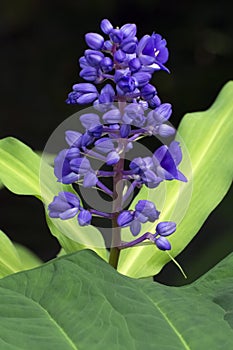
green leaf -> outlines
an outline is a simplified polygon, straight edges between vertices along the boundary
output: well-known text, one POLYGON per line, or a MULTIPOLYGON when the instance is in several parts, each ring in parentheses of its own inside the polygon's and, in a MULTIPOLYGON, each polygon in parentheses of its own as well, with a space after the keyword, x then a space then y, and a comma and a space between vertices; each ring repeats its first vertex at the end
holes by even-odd
MULTIPOLYGON (((233 94, 233 82, 229 82, 222 90, 211 108, 203 112, 188 113, 181 122, 176 139, 181 143, 183 154, 183 158, 181 166, 181 170, 188 179, 188 183, 180 183, 177 181, 168 181, 154 190, 143 189, 134 201, 133 206, 140 199, 148 199, 154 201, 157 207, 161 212, 160 221, 173 221, 177 222, 178 226, 176 233, 169 238, 172 245, 171 255, 175 257, 183 250, 197 233, 209 215, 216 207, 226 194, 231 184, 233 176, 233 102, 232 98, 233 94)), ((126 275, 134 277, 145 277, 157 274, 170 259, 166 253, 160 251, 153 245, 146 245, 123 250, 121 254, 119 269, 120 272, 126 275)), ((143 225, 144 231, 148 231, 155 232, 155 224, 150 223, 143 225)), ((123 229, 123 236, 128 240, 133 238, 128 229, 123 229)))
POLYGON ((229 350, 233 349, 232 308, 233 262, 233 254, 198 281, 189 286, 181 287, 170 287, 147 281, 131 279, 121 275, 100 259, 93 252, 83 251, 59 258, 33 270, 9 276, 0 281, 0 348, 6 350, 16 349, 31 350, 51 350, 86 349, 90 350, 115 349, 139 350, 144 349, 167 349, 182 350, 219 349, 229 350))
POLYGON ((26 247, 18 243, 14 243, 14 246, 16 250, 24 269, 31 269, 40 265, 43 263, 41 259, 26 247))
POLYGON ((14 246, 10 239, 0 230, 0 278, 24 269, 23 268, 19 255, 17 253, 17 251, 14 246))
POLYGON ((39 258, 38 258, 26 248, 22 246, 17 244, 13 244, 9 238, 0 230, 0 278, 1 278, 19 271, 30 269, 34 267, 38 266, 42 263, 39 258))
MULTIPOLYGON (((53 172, 53 168, 44 161, 34 152, 27 146, 18 140, 10 137, 0 140, 0 178, 4 185, 11 191, 17 194, 30 195, 34 195, 43 201, 47 213, 47 206, 52 201, 54 196, 60 191, 73 191, 72 186, 65 186, 57 182, 53 172)), ((53 235, 57 237, 61 245, 65 242, 64 250, 65 248, 67 253, 82 249, 88 248, 92 249, 103 258, 107 260, 107 252, 104 248, 104 241, 102 236, 98 230, 93 226, 83 227, 79 226, 76 218, 65 221, 58 219, 50 219, 48 224, 53 235)))

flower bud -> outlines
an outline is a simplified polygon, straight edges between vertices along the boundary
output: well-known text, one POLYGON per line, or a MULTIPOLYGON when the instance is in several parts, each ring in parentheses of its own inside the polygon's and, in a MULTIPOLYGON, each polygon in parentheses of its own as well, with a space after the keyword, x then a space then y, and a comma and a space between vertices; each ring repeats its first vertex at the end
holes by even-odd
POLYGON ((141 66, 141 63, 139 59, 138 58, 134 58, 130 60, 128 64, 131 71, 133 73, 138 72, 136 71, 140 70, 141 66))
POLYGON ((104 54, 101 52, 94 50, 85 50, 85 55, 86 61, 87 61, 89 65, 96 67, 96 66, 98 67, 100 63, 103 59, 104 58, 104 54))
POLYGON ((70 130, 67 130, 65 133, 65 139, 69 146, 74 147, 74 146, 79 148, 81 145, 81 140, 82 134, 78 132, 70 130))
POLYGON ((97 151, 104 153, 108 153, 112 151, 113 149, 114 151, 114 144, 113 142, 110 138, 106 137, 105 137, 100 139, 95 142, 95 147, 97 151))
POLYGON ((175 232, 176 230, 176 223, 174 222, 161 222, 157 225, 156 229, 156 233, 162 236, 168 236, 175 232))
POLYGON ((124 62, 126 58, 126 54, 121 50, 120 49, 118 50, 114 53, 114 60, 118 62, 119 63, 120 63, 124 62))
POLYGON ((97 72, 96 68, 92 67, 87 67, 81 70, 79 76, 88 81, 95 81, 97 78, 97 72))
POLYGON ((110 38, 113 43, 117 44, 121 43, 121 42, 123 38, 123 32, 121 30, 117 29, 112 29, 109 35, 110 38))
POLYGON ((85 129, 89 129, 94 126, 100 124, 100 119, 98 115, 93 113, 88 113, 80 116, 80 121, 83 126, 85 129))
POLYGON ((119 110, 118 109, 115 109, 111 110, 105 113, 102 117, 105 122, 109 124, 111 124, 118 123, 121 119, 121 114, 119 110))
POLYGON ((128 137, 131 131, 131 126, 128 124, 122 124, 120 128, 120 135, 123 139, 124 138, 128 137))
POLYGON ((85 40, 88 46, 92 49, 96 50, 100 50, 103 46, 104 42, 104 38, 100 35, 96 33, 87 33, 85 36, 85 40))
POLYGON ((160 238, 156 238, 154 242, 158 249, 162 250, 164 251, 169 250, 171 249, 171 245, 169 241, 164 237, 158 237, 160 238))
POLYGON ((113 27, 109 20, 107 19, 103 19, 101 22, 100 26, 102 31, 106 34, 109 34, 113 28, 113 27))
POLYGON ((131 92, 135 90, 135 79, 133 77, 129 76, 123 76, 118 82, 117 84, 120 89, 121 90, 125 93, 131 92))
POLYGON ((137 87, 141 87, 146 85, 150 80, 151 78, 151 74, 142 72, 136 72, 138 73, 134 73, 133 77, 135 78, 137 83, 137 87))
POLYGON ((142 98, 144 98, 146 101, 152 99, 156 93, 156 90, 154 86, 150 84, 146 84, 141 90, 141 94, 142 98))
POLYGON ((106 73, 112 71, 113 67, 113 62, 111 58, 109 57, 104 57, 100 63, 100 66, 103 71, 104 72, 106 73))
POLYGON ((93 84, 89 83, 81 83, 73 85, 73 90, 79 92, 83 94, 88 93, 97 93, 97 89, 96 88, 93 84))
POLYGON ((135 24, 128 24, 130 23, 123 25, 120 29, 123 34, 124 38, 135 37, 137 30, 137 28, 135 24))
POLYGON ((95 186, 98 181, 98 179, 95 173, 90 171, 88 172, 84 176, 83 186, 86 188, 95 186))
POLYGON ((123 51, 128 54, 134 54, 136 50, 137 46, 137 39, 136 37, 134 38, 127 38, 122 41, 120 46, 123 51))
POLYGON ((110 154, 109 152, 106 158, 106 164, 109 165, 115 165, 120 159, 120 158, 119 154, 115 151, 111 151, 110 154))

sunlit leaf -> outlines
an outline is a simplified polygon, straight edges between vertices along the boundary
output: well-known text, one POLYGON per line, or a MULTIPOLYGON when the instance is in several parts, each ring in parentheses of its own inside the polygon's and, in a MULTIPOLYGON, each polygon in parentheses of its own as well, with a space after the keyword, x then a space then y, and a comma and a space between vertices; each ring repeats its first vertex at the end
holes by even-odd
MULTIPOLYGON (((53 167, 42 161, 40 157, 27 146, 18 140, 10 137, 0 140, 0 178, 3 183, 8 189, 17 194, 29 195, 33 195, 42 200, 47 211, 48 204, 52 201, 54 196, 58 194, 58 192, 64 190, 73 191, 72 186, 65 186, 57 182, 53 172, 53 167), (41 175, 41 170, 44 173, 41 175)), ((51 219, 49 225, 52 233, 57 237, 61 244, 66 240, 66 250, 69 245, 70 248, 67 253, 86 248, 90 248, 97 252, 99 255, 106 259, 107 251, 103 249, 104 245, 103 239, 99 231, 94 226, 83 227, 79 226, 76 219, 64 221, 57 219, 51 219), (64 234, 67 238, 62 238, 64 234)))
MULTIPOLYGON (((177 232, 169 238, 172 245, 171 253, 173 257, 177 256, 187 245, 197 233, 209 215, 216 207, 226 194, 232 182, 233 172, 233 82, 229 82, 222 90, 211 108, 203 112, 188 113, 181 122, 176 139, 180 141, 183 152, 183 160, 180 168, 188 179, 188 183, 180 183, 176 181, 172 181, 164 183, 156 189, 147 191, 147 188, 140 192, 134 203, 140 199, 148 199, 154 201, 157 207, 161 212, 160 221, 174 220, 178 225, 177 232)), ((136 247, 122 251, 119 267, 119 271, 124 274, 135 277, 142 277, 151 276, 157 274, 170 259, 166 253, 159 251, 154 245, 146 246, 136 247)), ((154 233, 156 224, 149 223, 143 226, 144 231, 150 231, 154 233)), ((125 229, 123 234, 128 240, 130 237, 129 230, 125 229)))

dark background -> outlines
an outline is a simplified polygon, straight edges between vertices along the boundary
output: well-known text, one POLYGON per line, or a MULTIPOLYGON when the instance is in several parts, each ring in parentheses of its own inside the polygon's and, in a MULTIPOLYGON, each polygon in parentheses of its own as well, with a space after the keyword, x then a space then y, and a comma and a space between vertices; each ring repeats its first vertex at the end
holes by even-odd
MULTIPOLYGON (((77 60, 85 49, 84 34, 91 31, 100 31, 99 24, 103 18, 108 18, 115 26, 127 23, 136 23, 138 28, 138 37, 155 31, 167 39, 170 56, 167 66, 171 71, 170 75, 163 72, 156 73, 153 83, 157 86, 159 94, 164 102, 172 102, 174 112, 172 122, 177 127, 184 113, 206 109, 212 104, 220 89, 233 75, 233 39, 232 3, 227 0, 190 1, 184 0, 176 1, 120 0, 76 1, 2 0, 0 6, 0 42, 1 46, 0 63, 1 78, 0 111, 0 137, 15 136, 36 150, 42 150, 51 133, 66 118, 77 111, 77 106, 67 106, 64 101, 74 82, 81 82, 77 60)), ((173 264, 168 264, 156 278, 158 281, 177 285, 192 281, 232 251, 233 239, 231 216, 232 212, 232 189, 221 204, 212 214, 197 236, 177 259, 182 265, 188 275, 188 281, 184 280, 173 264)), ((30 248, 45 260, 53 258, 59 249, 57 242, 50 234, 45 224, 42 204, 32 197, 16 196, 5 189, 0 191, 0 228, 14 240, 22 243, 30 248)))

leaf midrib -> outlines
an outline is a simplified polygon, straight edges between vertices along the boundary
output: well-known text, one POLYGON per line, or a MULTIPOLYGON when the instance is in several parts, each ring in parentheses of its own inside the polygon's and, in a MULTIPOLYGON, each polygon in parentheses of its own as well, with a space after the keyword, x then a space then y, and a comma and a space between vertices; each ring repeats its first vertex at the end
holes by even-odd
POLYGON ((152 303, 155 308, 156 309, 157 309, 168 324, 174 332, 179 339, 181 343, 184 347, 184 349, 188 350, 192 350, 191 349, 188 345, 183 337, 179 332, 178 330, 173 323, 169 318, 157 304, 145 293, 143 293, 146 298, 152 303))
POLYGON ((70 345, 72 350, 79 350, 78 348, 73 342, 68 335, 56 321, 49 313, 40 303, 33 299, 28 297, 28 296, 19 292, 15 290, 12 291, 12 290, 6 287, 0 287, 3 289, 8 290, 12 293, 13 291, 14 293, 24 297, 24 298, 28 300, 34 304, 45 313, 58 330, 59 330, 66 340, 69 345, 70 345))

